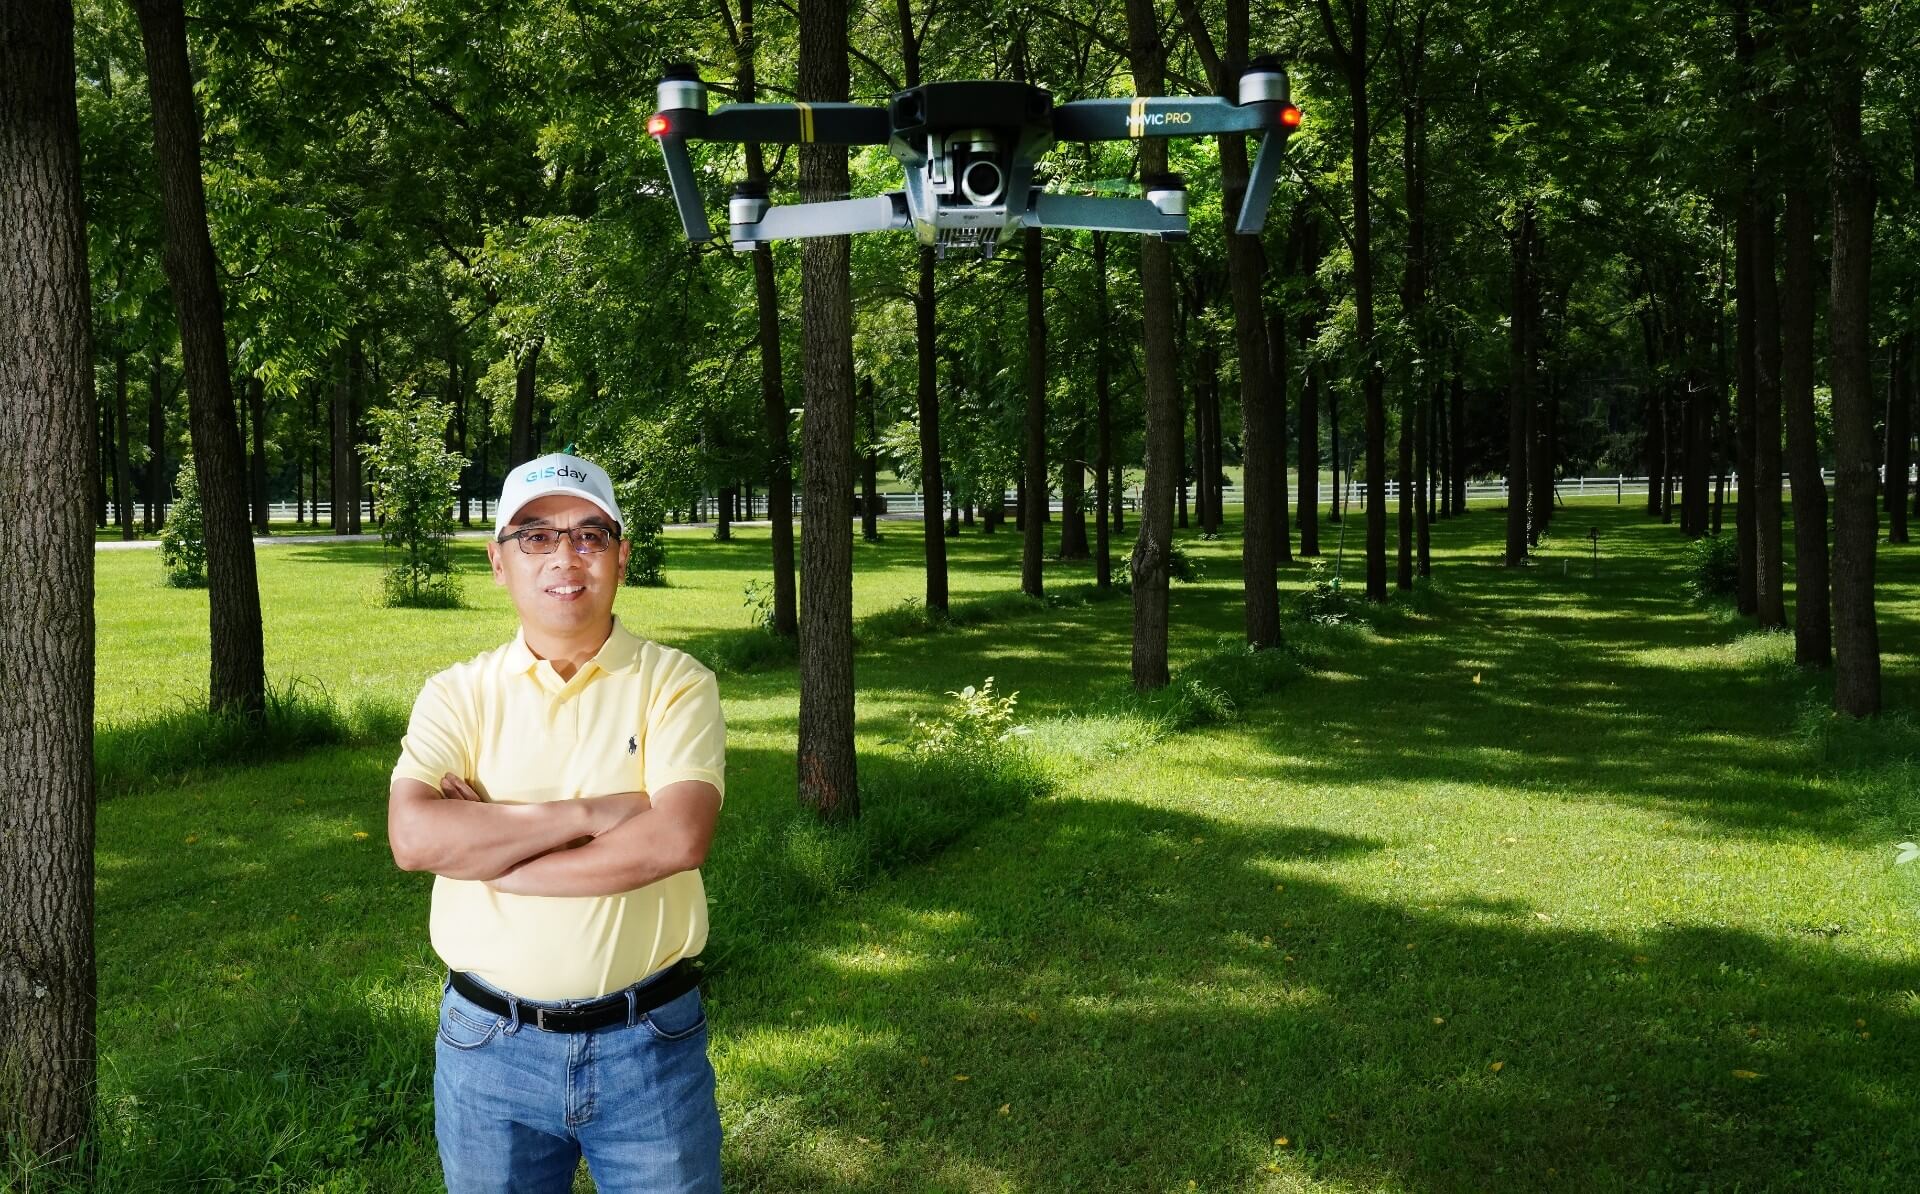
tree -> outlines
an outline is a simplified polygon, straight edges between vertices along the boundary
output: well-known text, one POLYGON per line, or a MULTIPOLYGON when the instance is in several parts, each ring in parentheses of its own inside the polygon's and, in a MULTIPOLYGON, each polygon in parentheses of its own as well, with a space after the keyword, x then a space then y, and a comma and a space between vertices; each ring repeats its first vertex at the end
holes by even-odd
POLYGON ((89 1136, 95 1067, 95 968, 93 955, 94 721, 93 531, 89 505, 97 476, 87 238, 82 206, 72 13, 68 0, 18 0, 0 8, 0 345, 0 410, 12 434, 13 457, 0 479, 0 550, 11 563, 0 571, 0 680, 8 710, 0 720, 0 1139, 18 1140, 32 1159, 82 1154, 89 1136))
MULTIPOLYGON (((1140 246, 1140 280, 1144 328, 1146 456, 1138 532, 1131 560, 1132 636, 1131 679, 1136 690, 1163 688, 1170 680, 1168 665, 1169 568, 1172 547, 1173 488, 1181 466, 1179 445, 1181 417, 1172 329, 1176 310, 1170 248, 1155 237, 1144 237, 1140 246)), ((1164 86, 1165 53, 1152 0, 1127 0, 1128 55, 1139 94, 1159 94, 1164 86)), ((1167 146, 1163 138, 1140 139, 1141 178, 1149 188, 1163 183, 1167 166, 1167 146)))
MULTIPOLYGON (((803 436, 805 533, 802 537, 798 773, 801 801, 829 822, 848 820, 859 813, 853 726, 852 541, 850 535, 853 432, 853 374, 848 236, 807 239, 802 249, 805 413, 803 436)), ((805 101, 846 103, 849 93, 846 0, 817 0, 805 7, 800 20, 799 91, 805 101)), ((833 200, 848 192, 849 178, 846 146, 808 143, 800 151, 801 190, 805 201, 833 200)))
POLYGON ((1044 596, 1042 563, 1048 495, 1046 460, 1047 430, 1047 326, 1044 292, 1044 245, 1040 228, 1027 228, 1023 236, 1023 271, 1025 283, 1027 330, 1025 446, 1024 459, 1024 498, 1021 585, 1023 593, 1035 598, 1044 596))
POLYGON ((443 447, 452 411, 442 402, 419 398, 374 412, 370 417, 378 437, 360 450, 373 473, 386 514, 380 528, 383 544, 399 553, 389 564, 384 584, 387 605, 423 608, 448 608, 460 604, 459 582, 449 553, 453 531, 453 506, 459 478, 468 461, 443 447))
POLYGON ((1345 0, 1346 30, 1344 38, 1329 0, 1316 0, 1327 40, 1346 85, 1352 108, 1352 245, 1356 320, 1355 337, 1363 375, 1364 421, 1367 480, 1366 575, 1369 600, 1386 601, 1385 440, 1384 376, 1375 337, 1369 160, 1371 140, 1368 87, 1370 65, 1368 32, 1369 0, 1345 0))
POLYGON ((210 707, 217 712, 256 717, 263 713, 265 688, 261 609, 249 523, 247 487, 228 363, 223 299, 208 227, 200 158, 200 128, 188 58, 183 0, 134 0, 144 43, 165 222, 165 264, 180 328, 190 408, 189 426, 206 515, 209 582, 210 658, 210 707))
POLYGON ((1828 326, 1836 478, 1833 511, 1832 611, 1834 635, 1835 709, 1858 718, 1877 714, 1881 706, 1880 662, 1874 592, 1878 484, 1871 388, 1870 335, 1871 254, 1876 200, 1873 172, 1862 143, 1862 44, 1858 36, 1860 6, 1853 0, 1844 0, 1837 6, 1830 37, 1839 51, 1829 102, 1832 251, 1828 326))
MULTIPOLYGON (((1277 564, 1286 542, 1284 460, 1284 370, 1272 371, 1271 353, 1286 351, 1283 338, 1269 339, 1263 300, 1265 261, 1259 238, 1238 236, 1234 231, 1249 179, 1246 137, 1238 133, 1220 137, 1223 235, 1239 367, 1242 418, 1244 631, 1248 644, 1258 649, 1280 645, 1277 564)), ((1181 0, 1180 10, 1217 95, 1236 100, 1240 74, 1249 64, 1250 25, 1247 0, 1229 0, 1225 9, 1225 54, 1219 52, 1195 0, 1181 0)), ((1201 481, 1210 493, 1218 470, 1216 461, 1201 481)))

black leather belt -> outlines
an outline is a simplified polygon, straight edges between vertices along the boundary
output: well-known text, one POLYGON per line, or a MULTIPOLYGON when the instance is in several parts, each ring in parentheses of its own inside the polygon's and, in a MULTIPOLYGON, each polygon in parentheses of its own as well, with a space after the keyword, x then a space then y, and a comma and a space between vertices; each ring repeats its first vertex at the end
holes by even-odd
MULTIPOLYGON (((635 1016, 654 1010, 698 987, 701 969, 684 958, 633 991, 633 1003, 630 1010, 627 992, 623 991, 569 1008, 545 1008, 521 1001, 519 1020, 545 1031, 568 1033, 582 1032, 628 1022, 630 1013, 635 1016)), ((511 1002, 481 985, 464 972, 451 971, 449 979, 452 988, 474 1004, 498 1016, 512 1018, 514 1014, 511 1002)))

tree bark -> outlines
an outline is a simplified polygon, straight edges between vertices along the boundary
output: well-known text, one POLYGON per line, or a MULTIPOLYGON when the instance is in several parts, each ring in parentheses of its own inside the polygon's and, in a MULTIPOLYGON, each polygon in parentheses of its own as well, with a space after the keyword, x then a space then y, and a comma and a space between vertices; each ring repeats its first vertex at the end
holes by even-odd
MULTIPOLYGON (((1756 622, 1763 630, 1785 627, 1781 510, 1781 456, 1782 352, 1775 264, 1774 201, 1770 194, 1755 196, 1752 235, 1755 356, 1753 423, 1753 515, 1755 523, 1756 622)), ((1745 507, 1750 497, 1743 491, 1740 503, 1745 507)))
POLYGON ((266 453, 266 411, 263 380, 250 374, 246 386, 246 399, 251 436, 250 467, 250 490, 253 528, 256 534, 267 537, 271 532, 266 453))
POLYGON ((1826 515, 1827 499, 1819 461, 1814 406, 1814 197, 1804 186, 1788 190, 1783 223, 1784 264, 1780 306, 1783 351, 1781 373, 1792 496, 1795 554, 1795 661, 1803 667, 1831 667, 1831 622, 1826 515))
POLYGON ((1021 588, 1030 597, 1044 596, 1042 562, 1048 493, 1046 459, 1047 328, 1044 295, 1044 266, 1042 232, 1031 226, 1024 231, 1024 273, 1027 302, 1027 334, 1024 489, 1027 505, 1023 517, 1021 588))
POLYGON ((133 487, 130 463, 130 447, 131 429, 129 419, 128 384, 128 355, 124 347, 116 347, 114 357, 114 395, 116 431, 114 454, 116 520, 123 540, 135 540, 133 487))
MULTIPOLYGON (((1097 321, 1095 354, 1096 435, 1095 486, 1096 490, 1095 563, 1096 587, 1103 592, 1111 588, 1111 546, 1110 505, 1116 505, 1112 480, 1115 470, 1112 449, 1111 370, 1106 333, 1108 320, 1102 318, 1097 321)), ((1108 311, 1106 247, 1106 233, 1095 230, 1092 234, 1092 252, 1095 310, 1102 313, 1108 311)))
POLYGON ((1911 332, 1898 336, 1890 347, 1884 424, 1885 432, 1884 504, 1888 517, 1888 543, 1908 543, 1908 483, 1912 462, 1910 441, 1912 432, 1910 378, 1914 365, 1914 338, 1911 332))
MULTIPOLYGON (((1180 404, 1172 330, 1175 306, 1171 253, 1167 243, 1153 236, 1141 239, 1140 277, 1144 334, 1145 476, 1142 492, 1138 534, 1131 557, 1132 641, 1130 676, 1137 690, 1157 689, 1169 683, 1168 654, 1169 620, 1169 565, 1172 536, 1173 490, 1180 468, 1180 404)), ((1126 0, 1130 66, 1139 95, 1160 94, 1164 84, 1164 52, 1153 0, 1126 0)), ((1166 143, 1160 138, 1140 139, 1142 177, 1152 183, 1167 171, 1166 143)))
POLYGON ((940 432, 937 381, 937 315, 933 248, 921 246, 917 255, 916 326, 917 390, 926 583, 926 604, 929 609, 947 610, 949 605, 948 567, 944 525, 941 516, 941 498, 945 490, 940 432))
MULTIPOLYGON (((1877 714, 1881 706, 1880 660, 1874 590, 1877 522, 1870 351, 1871 253, 1876 200, 1873 171, 1863 149, 1861 131, 1861 69, 1857 56, 1836 64, 1829 118, 1831 136, 1830 183, 1833 226, 1828 327, 1836 485, 1834 512, 1832 578, 1836 711, 1860 718, 1877 714)), ((1858 4, 1842 2, 1837 44, 1857 52, 1858 4)))
POLYGON ((227 350, 223 299, 207 223, 200 157, 200 128, 187 52, 182 0, 135 0, 145 51, 165 226, 164 262, 180 327, 189 399, 189 426, 203 504, 208 573, 210 637, 210 706, 216 712, 258 717, 264 713, 264 672, 261 612, 253 546, 248 529, 245 466, 235 417, 227 350))
POLYGON ((866 542, 878 542, 880 537, 877 524, 880 501, 877 485, 877 423, 875 407, 875 384, 871 377, 864 377, 860 385, 867 422, 868 448, 862 455, 862 536, 866 542))
POLYGON ((508 469, 533 459, 540 454, 535 428, 535 408, 537 400, 537 369, 544 342, 542 338, 536 338, 523 348, 517 364, 508 469))
POLYGON ((94 568, 90 502, 97 475, 88 261, 74 82, 73 13, 66 0, 18 0, 0 7, 0 345, 0 406, 14 451, 0 479, 0 554, 32 565, 0 568, 0 790, 0 1140, 18 1141, 28 1162, 72 1158, 85 1167, 94 1095, 96 986, 93 943, 94 721, 94 568))
POLYGON ((1531 243, 1533 236, 1533 213, 1530 205, 1522 205, 1512 237, 1511 312, 1509 335, 1509 378, 1508 495, 1505 559, 1507 567, 1525 564, 1528 553, 1528 438, 1532 406, 1532 365, 1528 352, 1530 338, 1526 326, 1531 316, 1531 243))
MULTIPOLYGON (((1736 294, 1734 428, 1734 473, 1738 480, 1736 520, 1738 567, 1736 606, 1741 614, 1754 615, 1758 605, 1757 588, 1755 503, 1758 485, 1754 470, 1754 421, 1756 374, 1754 227, 1753 195, 1744 194, 1736 222, 1735 289, 1736 294)), ((1746 170, 1751 173, 1750 154, 1746 170)))
POLYGON ((1453 493, 1453 513, 1457 517, 1467 514, 1467 481, 1465 435, 1464 361, 1461 349, 1456 345, 1450 385, 1449 416, 1450 424, 1449 447, 1453 493))
MULTIPOLYGON (((1296 507, 1299 521, 1300 557, 1307 558, 1319 557, 1319 472, 1320 468, 1319 419, 1319 397, 1314 380, 1315 368, 1306 358, 1305 348, 1309 338, 1310 320, 1303 315, 1298 322, 1297 341, 1301 349, 1301 385, 1299 411, 1296 507)), ((1281 377, 1276 384, 1285 385, 1287 379, 1281 377)))
MULTIPOLYGON (((800 801, 827 822, 843 822, 859 815, 854 729, 851 512, 853 387, 849 237, 808 238, 802 246, 802 310, 806 414, 803 424, 803 504, 809 532, 802 536, 798 773, 800 801)), ((799 16, 799 96, 813 102, 844 102, 849 98, 847 0, 812 0, 799 16)), ((822 201, 840 198, 850 187, 846 147, 809 143, 799 147, 802 200, 822 201)))
POLYGON ((167 459, 165 437, 165 401, 161 378, 162 368, 159 353, 150 347, 149 355, 147 420, 148 458, 146 465, 143 512, 143 531, 150 534, 158 531, 162 524, 169 493, 170 475, 167 470, 167 459))

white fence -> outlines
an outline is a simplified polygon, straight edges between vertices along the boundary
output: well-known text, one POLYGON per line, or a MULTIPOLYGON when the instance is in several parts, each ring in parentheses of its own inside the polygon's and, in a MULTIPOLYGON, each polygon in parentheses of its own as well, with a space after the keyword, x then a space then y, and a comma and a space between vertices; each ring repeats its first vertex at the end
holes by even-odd
MULTIPOLYGON (((1620 504, 1628 497, 1645 497, 1650 478, 1618 475, 1556 478, 1556 493, 1561 499, 1612 496, 1620 504)), ((920 516, 924 510, 920 493, 882 493, 879 513, 892 517, 920 516)), ((1477 500, 1507 501, 1507 484, 1502 480, 1470 482, 1466 487, 1469 507, 1477 500)), ((677 512, 695 523, 715 520, 717 499, 707 496, 696 510, 677 512)), ((742 498, 743 516, 748 521, 767 517, 767 498, 756 492, 750 502, 742 498)), ((270 503, 271 522, 293 522, 302 510, 293 502, 270 503)), ((1342 500, 1354 508, 1364 507, 1366 482, 1349 482, 1342 500)), ((307 521, 320 524, 330 520, 331 510, 329 503, 307 503, 304 508, 307 521)), ((1127 511, 1137 510, 1142 490, 1137 486, 1122 491, 1127 511)), ((1223 488, 1223 503, 1230 506, 1242 503, 1241 487, 1230 486, 1223 488)), ((1386 484, 1386 500, 1397 503, 1400 496, 1399 482, 1389 479, 1386 484)), ((374 504, 368 501, 362 508, 363 522, 371 526, 374 504)), ((1016 499, 1015 490, 1001 496, 1010 513, 1016 499)), ((1728 493, 1738 493, 1738 477, 1727 477, 1728 493)), ((1049 508, 1055 512, 1064 509, 1061 499, 1050 496, 1049 508)), ((473 517, 481 519, 483 506, 477 499, 472 504, 473 517)), ((1090 490, 1083 500, 1083 508, 1092 511, 1094 500, 1090 490)), ((118 520, 112 503, 107 504, 109 526, 118 520)), ((1323 484, 1320 501, 1326 504, 1333 496, 1323 484)), ((802 508, 801 496, 795 492, 793 502, 796 513, 802 508)), ((1822 470, 1823 482, 1831 486, 1833 472, 1822 470)), ((1790 488, 1791 478, 1783 473, 1783 486, 1790 488)), ((1289 484, 1289 499, 1297 492, 1297 486, 1289 484)), ((1190 504, 1195 486, 1187 485, 1190 504)), ((856 491, 854 507, 858 511, 860 496, 856 491)), ((1920 483, 1920 468, 1916 468, 1915 483, 1920 483)), ((490 513, 493 505, 489 501, 484 508, 490 513)))

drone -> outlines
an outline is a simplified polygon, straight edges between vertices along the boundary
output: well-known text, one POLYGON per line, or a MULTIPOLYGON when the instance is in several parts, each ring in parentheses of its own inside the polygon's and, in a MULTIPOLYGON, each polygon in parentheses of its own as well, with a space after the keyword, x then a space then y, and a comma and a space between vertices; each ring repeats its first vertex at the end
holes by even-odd
POLYGON ((992 257, 1005 234, 1024 228, 1065 228, 1147 234, 1171 241, 1187 238, 1189 227, 1186 186, 1178 174, 1143 178, 1144 199, 1049 192, 1036 182, 1036 161, 1058 141, 1089 142, 1242 133, 1261 136, 1234 232, 1256 236, 1264 226, 1288 137, 1301 125, 1301 110, 1290 102, 1287 76, 1275 60, 1258 58, 1241 74, 1235 101, 1217 97, 1146 97, 1078 100, 1056 105, 1048 90, 1023 83, 978 80, 928 83, 898 92, 882 106, 847 103, 747 103, 707 111, 707 89, 693 66, 670 65, 658 85, 658 109, 646 126, 663 151, 678 213, 688 240, 698 244, 713 240, 687 147, 690 140, 742 143, 885 145, 904 168, 905 188, 875 197, 774 205, 764 183, 735 182, 728 205, 728 239, 736 252, 749 252, 769 241, 909 229, 941 258, 958 249, 992 257))

